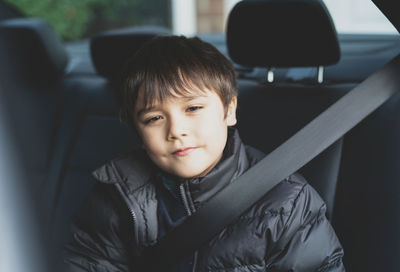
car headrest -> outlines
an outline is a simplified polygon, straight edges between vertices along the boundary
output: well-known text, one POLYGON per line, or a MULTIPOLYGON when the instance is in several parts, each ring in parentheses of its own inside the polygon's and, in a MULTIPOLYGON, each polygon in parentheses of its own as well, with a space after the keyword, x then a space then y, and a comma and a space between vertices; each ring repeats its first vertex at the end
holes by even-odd
POLYGON ((68 61, 68 55, 59 37, 47 22, 40 19, 30 18, 18 18, 0 21, 0 50, 5 50, 1 65, 7 66, 7 71, 12 75, 23 81, 27 84, 33 83, 48 84, 59 78, 63 74, 68 61))
POLYGON ((331 65, 337 63, 340 58, 340 50, 336 31, 332 20, 323 2, 319 0, 248 0, 237 3, 231 11, 228 19, 227 34, 227 45, 229 55, 233 61, 244 66, 259 67, 290 67, 331 65))
POLYGON ((142 47, 143 44, 155 37, 161 35, 167 35, 171 34, 169 30, 161 27, 134 27, 125 29, 106 32, 92 37, 90 42, 90 46, 92 61, 98 74, 111 80, 114 80, 122 68, 127 59, 142 47))

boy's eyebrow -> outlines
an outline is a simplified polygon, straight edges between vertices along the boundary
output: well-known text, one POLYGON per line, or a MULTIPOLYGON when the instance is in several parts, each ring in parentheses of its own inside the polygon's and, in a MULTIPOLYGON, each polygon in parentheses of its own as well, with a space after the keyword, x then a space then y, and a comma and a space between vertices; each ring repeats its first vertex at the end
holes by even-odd
MULTIPOLYGON (((188 101, 194 100, 201 97, 207 97, 207 95, 205 94, 199 94, 195 95, 187 96, 177 98, 185 100, 185 102, 190 102, 188 101)), ((144 114, 153 110, 156 108, 153 104, 152 106, 146 107, 142 109, 140 109, 137 113, 137 117, 139 117, 144 114)))
POLYGON ((153 110, 154 110, 155 107, 153 106, 149 106, 151 107, 147 107, 142 109, 137 112, 137 117, 140 117, 141 115, 153 110))

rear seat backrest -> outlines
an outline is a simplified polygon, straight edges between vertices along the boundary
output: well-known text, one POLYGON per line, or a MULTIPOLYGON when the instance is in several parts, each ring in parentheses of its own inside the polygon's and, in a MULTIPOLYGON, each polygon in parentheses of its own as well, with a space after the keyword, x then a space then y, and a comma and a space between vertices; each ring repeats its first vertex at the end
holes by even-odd
POLYGON ((47 169, 52 156, 52 150, 54 142, 54 133, 57 127, 64 101, 60 83, 69 58, 61 42, 50 26, 42 20, 20 18, 0 21, 0 50, 1 54, 0 69, 0 85, 7 90, 5 97, 6 101, 4 104, 6 108, 22 154, 32 183, 39 187, 42 186, 47 174, 47 169))
POLYGON ((345 250, 345 264, 348 271, 363 272, 388 271, 400 271, 400 218, 399 214, 400 200, 399 194, 400 189, 400 95, 398 92, 379 108, 379 109, 353 129, 345 136, 342 161, 338 184, 334 218, 334 225, 345 250))
MULTIPOLYGON (((47 23, 38 19, 14 19, 0 23, 0 50, 2 58, 0 64, 0 85, 8 89, 7 109, 17 132, 18 139, 29 169, 29 176, 40 190, 38 194, 44 208, 43 217, 45 230, 52 249, 61 249, 66 238, 71 218, 86 197, 94 182, 90 172, 119 153, 128 151, 140 143, 133 131, 120 124, 111 78, 111 73, 120 69, 124 57, 135 51, 143 42, 157 35, 164 34, 165 30, 155 29, 146 34, 140 29, 140 38, 136 39, 137 29, 126 30, 122 32, 102 34, 93 39, 92 49, 96 68, 104 76, 72 73, 66 75, 64 71, 68 60, 68 56, 60 39, 47 23), (53 233, 46 231, 50 229, 53 233)), ((56 250, 52 259, 56 262, 61 259, 56 250)))
POLYGON ((55 192, 54 188, 58 180, 52 178, 51 173, 53 169, 54 161, 57 156, 56 152, 59 148, 58 130, 62 123, 70 98, 69 94, 64 88, 64 71, 68 62, 68 56, 61 41, 53 30, 44 20, 20 18, 7 20, 0 22, 0 85, 7 90, 4 96, 6 109, 19 150, 24 164, 21 168, 26 170, 27 177, 35 191, 31 192, 38 202, 40 213, 33 216, 41 226, 45 243, 48 237, 50 213, 54 203, 55 192))
MULTIPOLYGON (((340 51, 336 32, 330 16, 322 2, 302 0, 268 1, 251 0, 240 2, 234 7, 229 16, 227 31, 227 43, 229 55, 233 61, 243 66, 258 67, 293 67, 312 66, 317 67, 336 63, 340 57, 340 51)), ((247 144, 253 145, 268 153, 278 146, 291 136, 344 94, 351 89, 352 85, 334 86, 322 84, 307 85, 283 83, 260 83, 255 81, 239 78, 238 125, 242 137, 247 144)), ((328 219, 332 217, 337 179, 341 155, 342 141, 340 140, 303 168, 300 171, 319 193, 327 204, 327 211, 328 219)))

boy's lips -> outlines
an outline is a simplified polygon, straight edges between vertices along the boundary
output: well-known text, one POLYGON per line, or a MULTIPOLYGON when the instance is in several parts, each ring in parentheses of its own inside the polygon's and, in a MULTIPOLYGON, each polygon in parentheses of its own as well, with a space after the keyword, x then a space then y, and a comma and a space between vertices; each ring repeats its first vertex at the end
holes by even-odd
POLYGON ((186 148, 181 148, 176 150, 171 154, 178 156, 185 156, 189 154, 197 148, 195 147, 188 147, 186 148))

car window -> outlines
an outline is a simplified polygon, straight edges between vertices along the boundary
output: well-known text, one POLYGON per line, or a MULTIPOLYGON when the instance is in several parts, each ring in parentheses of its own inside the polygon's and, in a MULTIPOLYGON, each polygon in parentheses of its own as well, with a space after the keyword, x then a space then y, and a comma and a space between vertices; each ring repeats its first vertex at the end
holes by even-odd
MULTIPOLYGON (((240 0, 208 0, 204 1, 188 0, 133 0, 129 1, 103 0, 38 0, 34 1, 20 0, 3 0, 14 9, 18 10, 23 16, 43 18, 49 22, 65 41, 79 40, 107 30, 126 27, 146 25, 161 26, 171 30, 175 34, 193 35, 198 34, 223 33, 225 31, 227 18, 231 9, 240 0)), ((393 26, 371 1, 367 0, 323 0, 334 19, 335 25, 339 33, 364 34, 379 34, 398 33, 393 26)))
POLYGON ((325 3, 335 23, 338 33, 361 34, 382 34, 397 33, 397 31, 389 21, 373 3, 372 1, 366 0, 324 0, 325 3))
POLYGON ((18 10, 23 16, 30 17, 39 17, 44 19, 52 25, 52 26, 65 41, 70 41, 82 39, 107 30, 139 25, 156 25, 170 28, 170 1, 158 0, 73 0, 37 0, 33 1, 25 0, 4 0, 4 2, 9 4, 12 8, 18 10))

